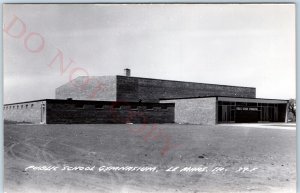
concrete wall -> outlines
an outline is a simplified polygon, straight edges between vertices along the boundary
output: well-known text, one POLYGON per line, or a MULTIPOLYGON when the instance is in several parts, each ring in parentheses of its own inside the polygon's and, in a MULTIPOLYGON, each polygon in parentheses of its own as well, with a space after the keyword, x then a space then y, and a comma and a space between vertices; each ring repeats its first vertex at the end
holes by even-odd
POLYGON ((140 98, 142 101, 155 102, 159 102, 159 99, 164 98, 164 99, 173 98, 201 97, 210 96, 224 96, 243 97, 254 98, 256 95, 256 89, 248 87, 240 87, 219 85, 198 83, 165 80, 141 78, 135 77, 117 76, 117 101, 138 101, 140 98))
POLYGON ((47 124, 51 124, 56 123, 58 124, 63 123, 73 124, 78 123, 82 124, 85 123, 174 123, 174 104, 146 104, 130 103, 126 103, 87 101, 69 101, 51 100, 47 102, 47 124))
POLYGON ((75 79, 70 82, 63 85, 57 88, 55 92, 55 98, 58 99, 64 99, 71 98, 74 100, 93 100, 112 101, 116 101, 116 76, 82 76, 75 79))
POLYGON ((162 103, 175 103, 175 121, 176 123, 191 124, 212 125, 216 125, 216 111, 217 113, 216 104, 216 99, 215 97, 211 97, 209 98, 200 98, 186 99, 166 100, 159 101, 162 103))
POLYGON ((42 122, 45 122, 46 116, 45 111, 42 115, 41 109, 41 105, 44 105, 46 109, 46 101, 36 101, 34 102, 28 102, 12 104, 8 105, 4 105, 3 116, 4 114, 4 120, 22 123, 22 122, 27 123, 31 123, 38 124, 42 122))

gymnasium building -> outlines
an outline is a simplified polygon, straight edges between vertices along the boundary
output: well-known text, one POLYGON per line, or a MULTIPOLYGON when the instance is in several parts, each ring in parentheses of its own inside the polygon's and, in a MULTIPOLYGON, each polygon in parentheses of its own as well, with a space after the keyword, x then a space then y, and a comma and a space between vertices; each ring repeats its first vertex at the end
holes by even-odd
POLYGON ((55 92, 55 99, 46 99, 31 101, 8 104, 4 104, 4 119, 8 121, 25 123, 42 124, 86 124, 115 123, 172 123, 191 124, 214 125, 220 123, 253 123, 276 122, 287 122, 287 114, 288 100, 268 99, 256 98, 256 89, 252 87, 245 87, 189 82, 136 77, 130 76, 130 70, 125 68, 125 76, 105 76, 79 77, 57 88, 55 92))

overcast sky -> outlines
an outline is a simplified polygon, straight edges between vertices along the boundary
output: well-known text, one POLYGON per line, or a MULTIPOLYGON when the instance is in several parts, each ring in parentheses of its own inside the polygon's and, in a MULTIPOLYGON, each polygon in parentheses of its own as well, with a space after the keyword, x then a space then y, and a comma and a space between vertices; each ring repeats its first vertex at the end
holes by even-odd
POLYGON ((112 75, 123 74, 123 68, 131 68, 133 76, 187 81, 256 87, 257 97, 286 99, 295 97, 295 6, 287 4, 276 5, 268 4, 239 4, 233 5, 219 4, 209 5, 205 4, 195 5, 95 5, 90 4, 82 5, 68 5, 4 5, 4 28, 8 27, 12 20, 17 17, 19 18, 4 36, 4 103, 8 103, 47 98, 54 98, 55 88, 69 81, 71 72, 81 67, 85 72, 78 70, 73 74, 73 78, 79 75, 86 75, 86 72, 91 76, 112 75), (63 52, 66 67, 70 57, 74 62, 62 75, 58 63, 54 63, 51 69, 49 65, 57 53, 57 48, 63 52), (31 32, 38 33, 44 38, 45 46, 35 53, 31 52, 41 45, 39 37, 31 32), (25 29, 25 33, 20 33, 25 29))

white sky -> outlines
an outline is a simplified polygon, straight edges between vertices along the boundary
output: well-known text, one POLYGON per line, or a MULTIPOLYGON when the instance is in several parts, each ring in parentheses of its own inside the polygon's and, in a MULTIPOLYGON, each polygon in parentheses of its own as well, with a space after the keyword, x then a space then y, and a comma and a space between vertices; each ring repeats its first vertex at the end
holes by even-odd
MULTIPOLYGON (((132 69, 132 76, 232 85, 256 87, 258 98, 277 98, 282 99, 295 98, 295 6, 291 4, 239 4, 233 5, 227 4, 171 5, 94 5, 90 4, 80 5, 55 5, 4 5, 4 28, 10 23, 15 16, 21 19, 26 27, 26 32, 21 38, 16 38, 4 33, 4 103, 8 103, 46 98, 54 98, 55 88, 67 82, 72 69, 79 67, 84 69, 92 76, 123 74, 123 69, 127 67, 132 69), (24 41, 30 32, 35 32, 41 34, 45 41, 45 47, 38 53, 29 52, 24 45, 24 41), (52 69, 47 66, 57 53, 57 48, 63 52, 67 65, 69 57, 75 61, 61 76, 58 64, 54 64, 52 69)), ((39 45, 39 39, 33 35, 27 42, 30 48, 34 48, 39 45)), ((8 33, 16 35, 22 28, 18 21, 8 33)), ((85 73, 75 73, 75 75, 85 75, 85 73)))

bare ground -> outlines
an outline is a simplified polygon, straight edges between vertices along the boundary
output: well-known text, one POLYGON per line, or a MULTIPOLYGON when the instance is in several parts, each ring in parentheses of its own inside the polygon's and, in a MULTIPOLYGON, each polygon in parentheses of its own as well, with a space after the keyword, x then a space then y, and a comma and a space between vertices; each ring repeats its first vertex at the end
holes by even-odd
POLYGON ((5 192, 10 193, 21 193, 50 192, 71 193, 82 192, 86 193, 95 192, 108 193, 167 192, 213 193, 224 192, 279 192, 296 192, 296 130, 254 128, 256 127, 180 125, 172 124, 148 125, 43 125, 7 125, 4 130, 5 142, 5 192), (29 166, 56 166, 63 167, 63 165, 76 166, 96 166, 95 171, 42 171, 24 170, 29 166), (157 172, 120 171, 98 172, 97 168, 101 166, 157 166, 157 172), (167 172, 166 169, 173 166, 183 168, 187 166, 194 167, 207 167, 209 172, 167 172), (239 172, 240 167, 252 169, 257 168, 254 172, 239 172), (218 166, 227 170, 215 173, 210 172, 218 166))

